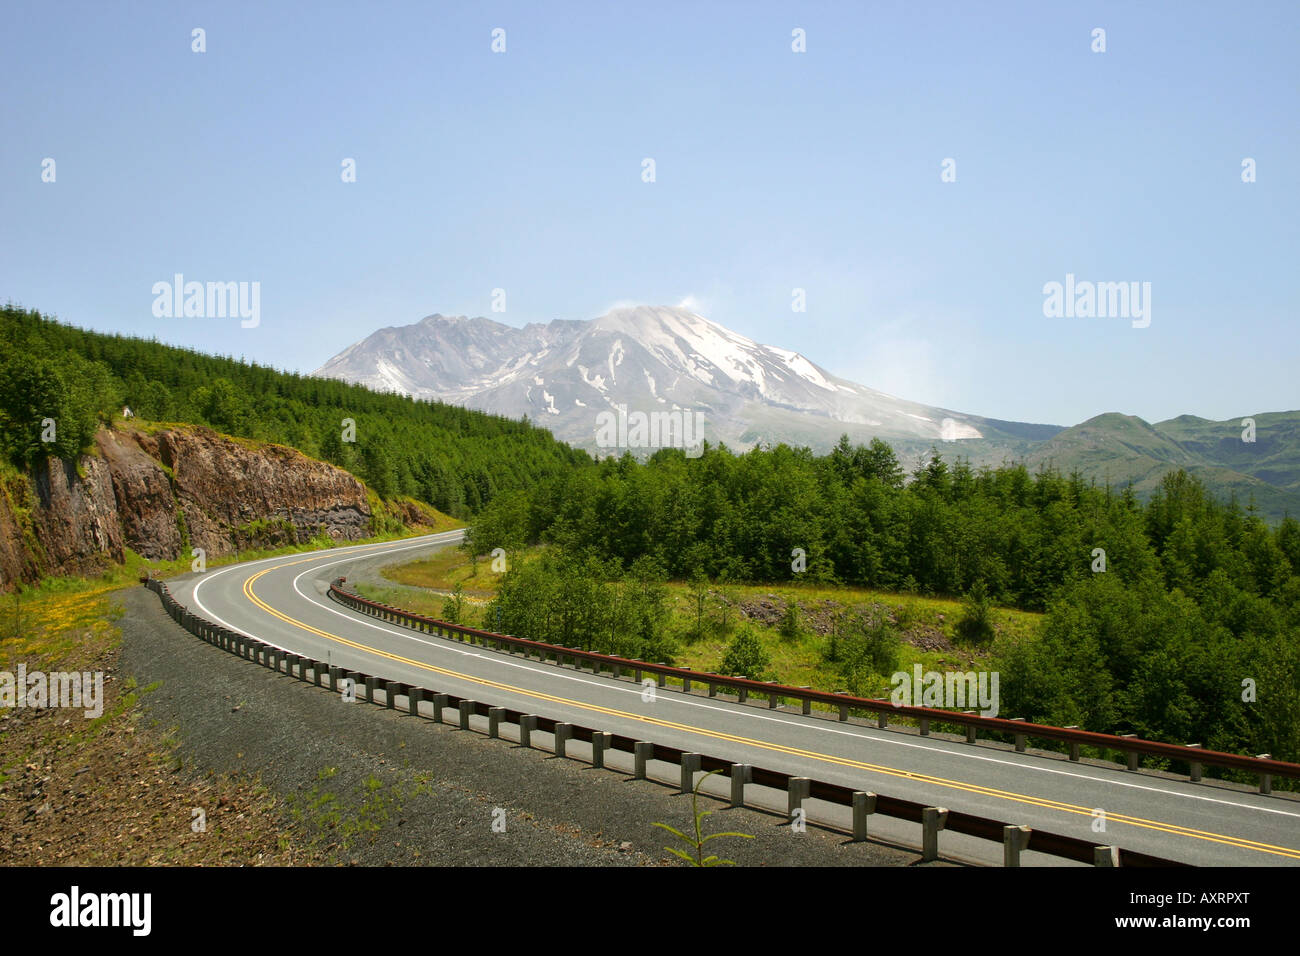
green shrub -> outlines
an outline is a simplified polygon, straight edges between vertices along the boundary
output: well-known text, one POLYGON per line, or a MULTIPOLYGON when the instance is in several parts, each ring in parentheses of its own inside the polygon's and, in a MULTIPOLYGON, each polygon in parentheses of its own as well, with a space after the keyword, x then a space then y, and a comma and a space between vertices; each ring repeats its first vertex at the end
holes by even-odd
POLYGON ((839 670, 850 693, 859 696, 872 696, 884 682, 880 678, 888 675, 897 669, 901 643, 896 628, 887 623, 881 614, 874 611, 867 614, 858 613, 844 616, 835 653, 838 657, 839 670))
POLYGON ((457 582, 453 591, 445 599, 442 610, 442 618, 446 621, 453 624, 464 624, 463 618, 465 609, 465 601, 463 583, 457 582))
POLYGON ((778 632, 783 639, 789 641, 797 640, 803 632, 798 604, 792 600, 787 602, 778 626, 778 632))
POLYGON ((970 643, 982 645, 990 642, 996 634, 992 619, 992 609, 983 580, 976 582, 962 600, 962 614, 954 629, 959 640, 970 643))
POLYGON ((749 627, 741 627, 729 644, 720 665, 722 674, 748 677, 755 680, 766 680, 771 660, 759 639, 749 627))

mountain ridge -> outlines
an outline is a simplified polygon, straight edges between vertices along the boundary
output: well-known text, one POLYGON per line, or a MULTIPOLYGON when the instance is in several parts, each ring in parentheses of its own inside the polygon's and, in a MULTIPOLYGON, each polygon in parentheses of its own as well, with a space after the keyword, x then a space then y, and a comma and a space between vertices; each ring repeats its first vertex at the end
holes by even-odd
POLYGON ((565 442, 596 454, 647 453, 653 449, 603 448, 596 444, 601 412, 700 413, 705 440, 740 448, 783 443, 828 452, 843 433, 862 444, 877 436, 891 443, 906 465, 923 462, 936 447, 947 458, 963 457, 977 467, 1018 461, 1032 468, 1048 466, 1118 486, 1131 483, 1142 496, 1155 492, 1164 473, 1180 467, 1202 476, 1218 494, 1253 497, 1261 512, 1273 518, 1300 513, 1300 412, 1260 413, 1258 442, 1242 442, 1240 419, 1219 422, 1186 414, 1157 423, 1120 412, 1104 412, 1072 426, 1009 421, 920 404, 835 376, 798 351, 760 343, 692 311, 672 306, 632 306, 613 309, 591 320, 558 319, 515 327, 484 317, 429 315, 410 325, 385 327, 344 349, 313 374, 532 421, 565 442))

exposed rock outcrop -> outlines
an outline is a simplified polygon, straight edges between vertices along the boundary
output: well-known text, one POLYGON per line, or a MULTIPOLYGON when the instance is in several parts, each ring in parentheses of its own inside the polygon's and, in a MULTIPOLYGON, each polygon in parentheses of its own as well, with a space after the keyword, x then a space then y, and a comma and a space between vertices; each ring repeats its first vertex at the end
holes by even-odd
POLYGON ((0 496, 0 586, 50 575, 89 574, 124 560, 127 548, 151 560, 175 559, 194 546, 214 557, 249 548, 301 542, 322 534, 341 540, 356 540, 370 533, 372 516, 365 486, 351 474, 289 448, 232 439, 200 427, 178 427, 151 433, 130 429, 101 430, 96 439, 96 453, 71 462, 51 459, 26 479, 10 478, 0 496))
POLYGON ((144 557, 154 560, 173 558, 180 554, 182 543, 181 527, 177 519, 177 504, 168 474, 160 468, 155 454, 146 449, 157 443, 152 437, 138 433, 102 430, 97 436, 96 444, 101 457, 108 463, 119 520, 127 546, 144 557))
POLYGON ((120 563, 125 557, 109 465, 99 457, 85 456, 77 461, 51 459, 34 476, 37 504, 34 512, 36 537, 42 545, 46 567, 59 574, 90 574, 100 569, 106 561, 120 563))

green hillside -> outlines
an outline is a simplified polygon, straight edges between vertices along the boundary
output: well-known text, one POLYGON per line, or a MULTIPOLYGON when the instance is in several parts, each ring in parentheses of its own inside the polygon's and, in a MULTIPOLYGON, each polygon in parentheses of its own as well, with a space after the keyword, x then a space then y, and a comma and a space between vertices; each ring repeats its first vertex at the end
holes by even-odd
POLYGON ((1241 419, 1218 422, 1186 416, 1153 425, 1139 418, 1115 413, 1103 414, 1065 430, 1033 448, 1025 459, 1031 469, 1046 466, 1067 474, 1075 472, 1102 485, 1120 487, 1131 485, 1140 498, 1147 498, 1157 491, 1166 475, 1180 468, 1197 477, 1214 497, 1226 502, 1235 499, 1245 508, 1253 507, 1261 516, 1276 522, 1287 514, 1300 515, 1300 411, 1256 415, 1256 442, 1243 442, 1241 419))
POLYGON ((7 306, 0 310, 0 340, 6 343, 0 363, 0 452, 18 467, 52 454, 67 458, 88 450, 99 422, 110 422, 127 406, 142 420, 206 425, 229 435, 288 445, 352 471, 384 498, 407 494, 459 518, 475 512, 498 494, 591 462, 590 457, 555 440, 549 433, 523 422, 443 404, 375 392, 338 381, 308 377, 226 357, 208 355, 151 341, 77 329, 28 310, 7 306), (57 421, 56 442, 41 441, 42 421, 48 417, 57 421), (354 421, 354 434, 344 430, 344 419, 354 421))
POLYGON ((1191 452, 1207 461, 1260 480, 1272 486, 1294 494, 1300 493, 1300 410, 1243 416, 1222 422, 1215 422, 1190 416, 1182 416, 1153 426, 1191 452), (1247 416, 1255 421, 1255 442, 1244 441, 1242 422, 1247 416))

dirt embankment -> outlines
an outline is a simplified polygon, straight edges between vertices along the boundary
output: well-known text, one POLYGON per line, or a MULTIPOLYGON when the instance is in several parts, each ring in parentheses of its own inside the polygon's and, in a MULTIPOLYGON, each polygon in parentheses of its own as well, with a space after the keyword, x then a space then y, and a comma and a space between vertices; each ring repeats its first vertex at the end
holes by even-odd
POLYGON ((355 540, 371 534, 371 509, 364 484, 347 472, 283 446, 236 441, 201 427, 175 427, 152 433, 130 429, 100 429, 94 454, 67 461, 52 458, 26 476, 10 476, 0 489, 0 588, 50 575, 88 575, 124 560, 126 548, 152 560, 176 559, 199 547, 211 558, 250 548, 298 543, 323 534, 337 540, 355 540))

